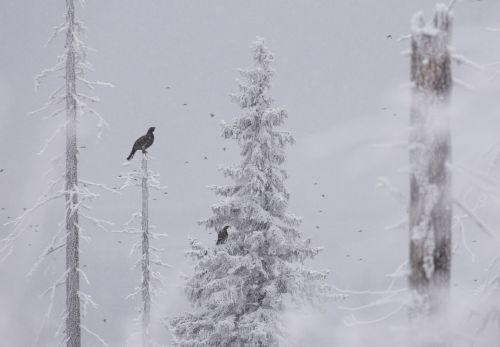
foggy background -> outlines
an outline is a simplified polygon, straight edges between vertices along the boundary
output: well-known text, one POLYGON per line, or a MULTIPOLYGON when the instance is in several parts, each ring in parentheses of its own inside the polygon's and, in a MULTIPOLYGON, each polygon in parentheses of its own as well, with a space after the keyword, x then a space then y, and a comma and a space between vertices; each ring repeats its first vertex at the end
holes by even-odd
MULTIPOLYGON (((407 229, 386 230, 404 219, 406 208, 394 200, 386 189, 376 189, 378 177, 385 176, 406 195, 408 153, 404 147, 390 148, 375 145, 406 142, 409 108, 409 60, 399 53, 409 48, 409 41, 398 41, 399 36, 409 34, 411 15, 422 9, 429 19, 434 9, 435 0, 241 1, 87 0, 84 10, 77 6, 77 16, 89 27, 86 43, 97 50, 88 57, 96 69, 88 77, 113 83, 115 88, 96 88, 101 102, 94 106, 111 124, 97 144, 95 121, 85 116, 79 128, 81 178, 115 187, 121 183, 116 176, 132 167, 122 167, 134 140, 154 125, 156 129, 150 168, 158 173, 169 194, 152 193, 149 222, 170 236, 155 243, 165 249, 162 259, 173 267, 162 272, 167 279, 165 293, 154 307, 154 336, 162 345, 170 342, 170 334, 160 321, 190 308, 182 292, 182 274, 189 274, 193 266, 184 255, 190 236, 201 239, 205 244, 214 244, 217 237, 195 223, 210 215, 210 206, 218 200, 206 186, 227 182, 217 168, 239 161, 237 144, 221 138, 220 122, 240 115, 237 105, 230 102, 228 94, 236 90, 237 68, 252 66, 252 56, 248 47, 257 35, 264 37, 275 57, 272 95, 278 105, 285 105, 290 117, 284 127, 295 134, 297 143, 289 149, 285 167, 290 177, 287 183, 291 196, 289 211, 305 218, 301 230, 326 250, 310 266, 331 269, 329 282, 343 289, 383 290, 389 282, 385 276, 407 259, 408 237, 407 229)), ((63 153, 64 136, 60 136, 43 155, 36 155, 61 119, 44 120, 40 117, 26 114, 42 106, 60 80, 48 79, 35 94, 32 80, 42 69, 52 66, 63 49, 62 37, 44 48, 54 26, 63 21, 64 0, 0 0, 0 170, 0 223, 8 222, 34 203, 47 187, 52 158, 63 153)), ((34 340, 48 305, 48 297, 38 297, 64 271, 63 253, 45 263, 31 279, 25 275, 49 242, 63 214, 62 200, 39 210, 30 224, 39 224, 21 236, 11 257, 0 266, 0 346, 29 346, 34 340)), ((90 245, 81 240, 81 260, 91 283, 90 287, 81 280, 82 290, 92 295, 99 308, 90 310, 82 323, 102 336, 111 346, 123 346, 134 329, 135 302, 123 299, 133 290, 141 275, 130 267, 136 258, 128 255, 134 236, 106 233, 85 222, 86 234, 92 238, 90 245)), ((488 158, 482 156, 500 139, 500 80, 489 80, 496 70, 493 66, 481 71, 454 65, 453 75, 475 86, 471 91, 456 86, 452 98, 452 135, 454 164, 476 171, 486 170, 488 158)), ((325 306, 325 312, 305 319, 291 315, 289 323, 300 346, 398 346, 401 330, 396 329, 408 320, 405 309, 384 323, 346 327, 342 319, 350 314, 340 306, 354 307, 369 302, 373 297, 353 296, 342 302, 325 306)), ((499 0, 459 1, 454 10, 453 45, 457 52, 485 65, 500 60, 500 32, 485 31, 485 27, 500 27, 500 4, 499 0)), ((463 247, 460 234, 456 234, 452 284, 460 324, 471 328, 460 332, 471 335, 479 322, 467 318, 467 303, 477 285, 486 277, 485 269, 500 248, 469 222, 464 233, 475 258, 463 247)), ((118 230, 140 205, 139 192, 129 188, 119 196, 103 191, 89 214, 115 222, 118 230)), ((64 305, 64 289, 57 294, 52 318, 42 333, 41 346, 56 346, 55 334, 64 305)), ((453 175, 455 197, 461 197, 474 186, 469 175, 453 175)), ((487 205, 480 215, 494 230, 500 224, 495 205, 487 205)), ((359 320, 377 319, 395 308, 391 306, 355 313, 359 320)), ((482 346, 498 343, 499 336, 491 328, 483 335, 482 346)), ((99 346, 97 341, 83 332, 84 346, 99 346)), ((0 225, 0 237, 4 237, 12 227, 0 225)))

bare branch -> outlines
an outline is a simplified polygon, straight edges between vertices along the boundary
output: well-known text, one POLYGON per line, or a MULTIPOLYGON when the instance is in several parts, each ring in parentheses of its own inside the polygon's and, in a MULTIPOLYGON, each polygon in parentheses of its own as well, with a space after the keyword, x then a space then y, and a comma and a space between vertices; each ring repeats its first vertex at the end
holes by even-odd
POLYGON ((95 183, 90 181, 80 179, 79 181, 84 184, 96 187, 101 188, 115 194, 119 193, 117 189, 112 188, 104 184, 99 183, 95 183))
POLYGON ((84 325, 82 323, 81 328, 84 330, 99 341, 103 346, 108 347, 110 346, 97 334, 89 329, 84 325))
POLYGON ((48 75, 64 70, 65 65, 66 61, 66 55, 64 54, 60 56, 59 55, 57 63, 56 63, 53 67, 42 70, 42 72, 35 77, 34 84, 35 91, 37 91, 40 85, 41 85, 41 81, 47 77, 48 75))
POLYGON ((497 72, 492 76, 490 80, 491 80, 491 81, 496 79, 499 75, 500 77, 500 71, 497 72))
POLYGON ((476 89, 472 85, 460 79, 454 77, 453 80, 453 82, 454 84, 463 88, 466 90, 470 91, 476 89))
POLYGON ((494 239, 498 239, 498 237, 495 232, 494 232, 479 219, 474 213, 458 200, 454 199, 454 204, 458 206, 479 228, 481 230, 494 239))
POLYGON ((67 121, 57 127, 53 134, 47 139, 43 146, 38 153, 38 155, 40 155, 44 153, 49 145, 50 145, 63 129, 65 129, 68 123, 67 121))
POLYGON ((54 27, 52 35, 50 36, 45 45, 46 48, 55 38, 56 38, 58 34, 68 29, 68 24, 66 21, 62 23, 55 27, 54 27))
POLYGON ((116 87, 112 84, 107 82, 97 81, 92 81, 88 80, 83 77, 77 77, 77 80, 81 82, 86 85, 89 89, 94 90, 96 86, 103 86, 112 88, 116 87))
POLYGON ((411 50, 402 50, 401 52, 400 50, 400 55, 407 57, 411 56, 411 50))
POLYGON ((459 166, 449 163, 447 163, 447 167, 452 170, 460 173, 464 173, 471 177, 478 179, 482 180, 481 181, 493 186, 500 187, 500 181, 488 174, 463 168, 464 167, 459 166))
POLYGON ((378 177, 378 182, 376 186, 378 188, 386 188, 394 199, 398 202, 403 206, 407 206, 407 199, 402 192, 385 177, 378 177))
POLYGON ((60 227, 57 233, 54 235, 52 240, 48 247, 47 247, 39 257, 38 259, 29 271, 27 275, 27 277, 31 277, 41 264, 47 257, 49 255, 53 253, 56 253, 63 248, 66 244, 65 242, 60 242, 60 235, 63 229, 63 228, 60 227))
POLYGON ((459 54, 452 54, 451 56, 454 62, 455 62, 460 65, 466 65, 478 70, 483 70, 485 66, 475 62, 463 55, 459 54))
POLYGON ((82 276, 87 284, 88 285, 90 286, 90 282, 86 274, 81 268, 77 268, 77 270, 82 276))
POLYGON ((404 218, 404 219, 397 223, 392 225, 385 227, 385 230, 389 231, 394 230, 403 229, 403 227, 406 231, 408 227, 408 218, 404 218))
POLYGON ((354 315, 349 316, 345 319, 344 320, 344 324, 349 327, 351 327, 359 325, 363 325, 379 323, 386 320, 390 318, 401 311, 401 310, 407 306, 404 305, 399 305, 397 308, 385 315, 379 318, 373 320, 361 321, 357 319, 354 315))
POLYGON ((457 0, 450 0, 449 4, 448 5, 448 11, 451 11, 455 4, 456 4, 457 0))
POLYGON ((114 226, 114 223, 108 221, 103 219, 99 219, 88 215, 80 211, 80 216, 86 219, 91 222, 96 226, 102 230, 106 232, 110 231, 109 230, 106 226, 114 226))
POLYGON ((360 295, 390 295, 402 293, 406 292, 409 290, 407 288, 403 288, 395 290, 372 291, 368 290, 356 290, 342 289, 335 286, 333 286, 333 289, 338 292, 343 294, 360 295))
POLYGON ((49 319, 51 314, 53 305, 53 301, 55 294, 56 289, 60 286, 65 284, 69 270, 66 270, 50 287, 41 294, 41 296, 45 296, 48 292, 50 295, 49 307, 45 316, 49 319))
POLYGON ((97 309, 99 305, 94 302, 91 296, 81 291, 78 291, 78 294, 81 300, 83 300, 83 316, 85 317, 87 314, 87 307, 89 303, 94 309, 97 309))
POLYGON ((12 225, 15 227, 13 229, 4 239, 0 240, 0 255, 4 254, 0 258, 0 262, 4 261, 12 252, 13 247, 13 243, 22 235, 26 228, 26 226, 22 223, 26 221, 27 216, 31 215, 35 211, 42 206, 53 200, 60 198, 65 195, 63 193, 58 193, 42 199, 38 202, 32 207, 27 209, 17 218, 13 221, 3 224, 6 225, 12 225))
POLYGON ((380 299, 374 301, 367 304, 355 307, 344 307, 346 306, 339 307, 343 310, 350 311, 360 311, 393 303, 401 303, 401 299, 394 299, 401 293, 393 293, 380 299))
POLYGON ((48 308, 45 314, 40 328, 37 333, 33 346, 38 346, 40 337, 43 330, 47 322, 50 318, 52 311, 56 289, 60 286, 66 283, 66 278, 68 273, 68 269, 54 282, 55 283, 40 295, 43 296, 48 293, 50 293, 50 296, 48 308))

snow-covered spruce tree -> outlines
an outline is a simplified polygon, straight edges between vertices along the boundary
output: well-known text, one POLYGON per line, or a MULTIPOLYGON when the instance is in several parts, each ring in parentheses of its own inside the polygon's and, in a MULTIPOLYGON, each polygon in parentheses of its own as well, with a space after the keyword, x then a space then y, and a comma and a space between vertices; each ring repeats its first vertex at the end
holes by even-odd
POLYGON ((230 225, 229 235, 225 243, 207 249, 195 240, 191 241, 191 249, 188 253, 196 261, 194 274, 187 282, 186 293, 195 310, 170 320, 175 346, 284 346, 288 343, 280 315, 288 307, 321 302, 329 292, 325 281, 327 273, 307 269, 303 262, 316 256, 321 249, 310 246, 310 240, 304 240, 298 227, 302 219, 287 213, 289 194, 284 184, 287 175, 282 166, 285 160, 285 147, 295 141, 289 132, 276 129, 286 121, 287 113, 282 107, 273 107, 273 100, 270 95, 273 56, 260 37, 252 45, 255 66, 250 69, 243 69, 239 71, 243 79, 239 84, 239 92, 231 97, 242 109, 243 115, 229 124, 224 124, 223 138, 236 140, 241 148, 242 162, 238 165, 224 168, 223 173, 233 181, 231 185, 212 187, 221 200, 212 207, 213 216, 201 223, 218 232, 225 226, 230 225))
POLYGON ((160 273, 152 268, 152 265, 167 267, 168 265, 162 262, 159 253, 161 250, 151 245, 151 239, 157 239, 168 235, 164 234, 153 232, 149 222, 149 192, 150 188, 158 190, 167 188, 161 185, 158 178, 160 176, 148 169, 148 165, 149 157, 144 153, 141 162, 141 166, 140 170, 134 170, 120 175, 125 181, 120 190, 132 186, 140 187, 141 195, 141 210, 132 214, 131 218, 125 224, 125 229, 116 232, 128 233, 135 235, 140 235, 140 240, 134 243, 132 247, 131 253, 140 253, 140 256, 134 267, 140 268, 141 274, 140 285, 136 287, 134 292, 127 296, 127 298, 133 298, 140 294, 142 300, 139 310, 139 319, 141 322, 141 339, 142 347, 146 347, 154 345, 151 335, 150 323, 151 319, 151 304, 158 291, 162 286, 162 277, 160 273), (132 223, 140 218, 140 229, 132 226, 132 223))
POLYGON ((452 86, 451 57, 449 48, 452 17, 449 6, 438 3, 433 20, 425 24, 422 13, 417 13, 412 19, 411 52, 411 79, 413 84, 410 120, 410 142, 409 147, 410 169, 410 197, 409 218, 410 240, 410 265, 409 286, 412 293, 412 302, 410 308, 410 317, 414 320, 425 319, 445 312, 449 294, 451 263, 452 207, 450 171, 447 166, 451 159, 451 147, 449 105, 452 86))
MULTIPOLYGON (((86 112, 97 118, 100 138, 102 127, 108 125, 96 110, 90 107, 89 103, 97 102, 98 98, 84 94, 79 90, 78 85, 84 85, 92 90, 98 85, 111 85, 107 83, 86 80, 85 73, 91 66, 86 57, 89 49, 79 36, 87 29, 83 23, 75 18, 75 0, 65 0, 66 7, 65 21, 57 27, 49 40, 50 43, 58 34, 65 33, 65 50, 58 58, 55 66, 44 70, 35 79, 35 88, 39 87, 41 80, 54 73, 65 82, 53 92, 44 106, 32 113, 40 112, 52 108, 56 108, 47 118, 55 117, 61 114, 65 114, 65 120, 48 140, 40 152, 42 154, 64 128, 66 134, 64 175, 52 181, 47 192, 32 208, 26 209, 24 213, 13 221, 14 229, 8 236, 0 241, 0 253, 7 257, 12 251, 14 243, 26 229, 30 214, 54 199, 64 198, 65 203, 63 227, 54 235, 50 244, 43 252, 28 274, 31 275, 49 255, 55 254, 64 249, 66 250, 66 270, 46 292, 50 295, 49 307, 35 344, 37 345, 40 334, 51 313, 56 289, 64 285, 66 289, 66 304, 63 342, 69 347, 81 347, 81 329, 86 331, 104 345, 107 345, 101 338, 81 323, 81 315, 85 315, 88 303, 96 307, 91 297, 80 289, 80 274, 88 282, 87 277, 79 265, 80 238, 83 231, 81 219, 85 219, 98 227, 103 229, 112 223, 87 215, 83 210, 90 208, 86 203, 99 196, 87 187, 94 186, 113 191, 104 185, 78 179, 78 155, 77 126, 80 116, 86 112)), ((52 162, 58 162, 58 157, 52 162)))

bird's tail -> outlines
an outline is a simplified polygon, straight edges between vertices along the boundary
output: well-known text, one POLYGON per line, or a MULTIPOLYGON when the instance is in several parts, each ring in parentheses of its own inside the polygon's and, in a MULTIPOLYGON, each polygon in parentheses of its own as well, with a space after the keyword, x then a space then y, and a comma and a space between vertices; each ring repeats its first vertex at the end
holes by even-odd
POLYGON ((133 149, 132 150, 130 154, 127 158, 127 160, 131 160, 133 157, 136 151, 137 150, 133 149))

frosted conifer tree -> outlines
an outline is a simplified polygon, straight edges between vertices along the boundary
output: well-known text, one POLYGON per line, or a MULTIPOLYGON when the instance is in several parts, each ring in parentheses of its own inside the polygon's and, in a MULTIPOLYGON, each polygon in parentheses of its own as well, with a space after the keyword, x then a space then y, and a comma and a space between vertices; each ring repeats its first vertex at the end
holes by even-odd
POLYGON ((283 108, 273 106, 274 102, 270 95, 273 55, 265 45, 263 39, 259 38, 252 45, 255 67, 239 70, 243 80, 239 82, 239 92, 231 97, 240 107, 243 114, 228 124, 224 124, 223 138, 235 140, 240 146, 242 159, 241 164, 224 168, 223 173, 232 180, 232 185, 212 187, 221 200, 212 207, 213 215, 202 223, 218 232, 225 226, 230 225, 227 241, 212 248, 206 248, 195 240, 191 240, 191 250, 187 253, 196 261, 194 274, 187 282, 186 293, 195 310, 173 319, 171 323, 175 346, 282 346, 288 343, 279 315, 290 305, 301 305, 307 303, 318 303, 328 292, 328 287, 325 283, 326 273, 307 269, 304 265, 305 261, 317 255, 320 249, 311 247, 310 240, 304 240, 298 227, 302 219, 287 212, 289 194, 284 184, 287 175, 282 166, 285 159, 285 147, 295 141, 291 133, 277 129, 286 121, 287 113, 283 108))
POLYGON ((449 294, 451 263, 452 205, 451 192, 451 176, 448 168, 451 158, 451 141, 449 121, 449 103, 452 86, 451 57, 449 48, 452 19, 449 6, 438 3, 432 22, 425 24, 422 13, 415 14, 412 24, 411 79, 413 84, 410 123, 410 201, 409 216, 410 238, 410 267, 409 284, 413 297, 409 315, 415 319, 433 316, 444 311, 449 294))
POLYGON ((163 267, 169 266, 161 260, 159 253, 161 250, 151 245, 151 241, 168 235, 152 231, 153 227, 149 222, 149 194, 150 188, 158 190, 167 188, 160 185, 159 179, 159 175, 148 169, 149 157, 145 153, 142 158, 140 170, 134 170, 118 176, 126 181, 119 189, 124 189, 131 186, 140 187, 141 195, 141 210, 133 213, 131 217, 125 224, 126 228, 117 232, 127 233, 135 235, 140 235, 140 240, 134 243, 130 253, 139 253, 140 257, 135 264, 135 267, 140 268, 141 274, 140 285, 136 287, 134 292, 127 296, 127 298, 133 298, 139 295, 141 296, 141 304, 139 310, 139 320, 141 320, 141 339, 142 347, 146 347, 154 345, 151 335, 150 323, 151 319, 151 304, 157 293, 162 286, 162 278, 161 273, 152 268, 152 265, 163 267), (140 220, 141 227, 137 228, 133 226, 133 221, 140 220))
MULTIPOLYGON (((85 75, 91 66, 87 59, 88 46, 80 39, 86 28, 83 23, 75 18, 75 0, 65 0, 66 7, 65 21, 56 27, 49 43, 59 34, 65 34, 65 49, 53 67, 43 70, 35 79, 35 89, 39 87, 41 80, 54 73, 65 82, 50 95, 48 102, 34 113, 52 108, 55 110, 46 118, 50 118, 65 114, 65 120, 47 141, 39 154, 43 153, 58 134, 65 130, 65 164, 64 175, 60 176, 52 181, 47 191, 32 208, 26 209, 24 213, 10 224, 14 225, 13 231, 5 238, 0 241, 0 253, 5 257, 11 253, 15 242, 27 228, 28 218, 33 212, 51 201, 64 198, 64 221, 60 230, 54 235, 50 244, 43 252, 28 274, 31 275, 47 257, 65 249, 66 253, 66 268, 62 275, 44 292, 50 295, 49 307, 35 344, 37 344, 42 330, 51 313, 56 289, 61 286, 66 287, 66 309, 63 315, 65 319, 63 338, 63 342, 69 347, 80 347, 82 330, 86 331, 103 345, 108 346, 100 337, 81 323, 82 316, 86 313, 88 304, 97 307, 90 295, 80 290, 80 275, 89 284, 87 277, 79 264, 80 252, 80 238, 90 240, 83 234, 82 219, 86 220, 103 229, 112 224, 89 215, 84 211, 91 208, 86 204, 100 195, 91 191, 90 186, 103 188, 115 193, 115 191, 101 184, 79 179, 78 174, 78 146, 77 127, 81 114, 87 113, 97 118, 99 131, 97 136, 100 137, 102 129, 108 123, 88 104, 98 102, 99 99, 81 92, 79 86, 83 85, 92 90, 99 85, 113 86, 108 83, 88 80, 85 75)), ((58 163, 60 158, 55 158, 53 162, 58 163)), ((56 336, 60 333, 58 329, 56 336)))

